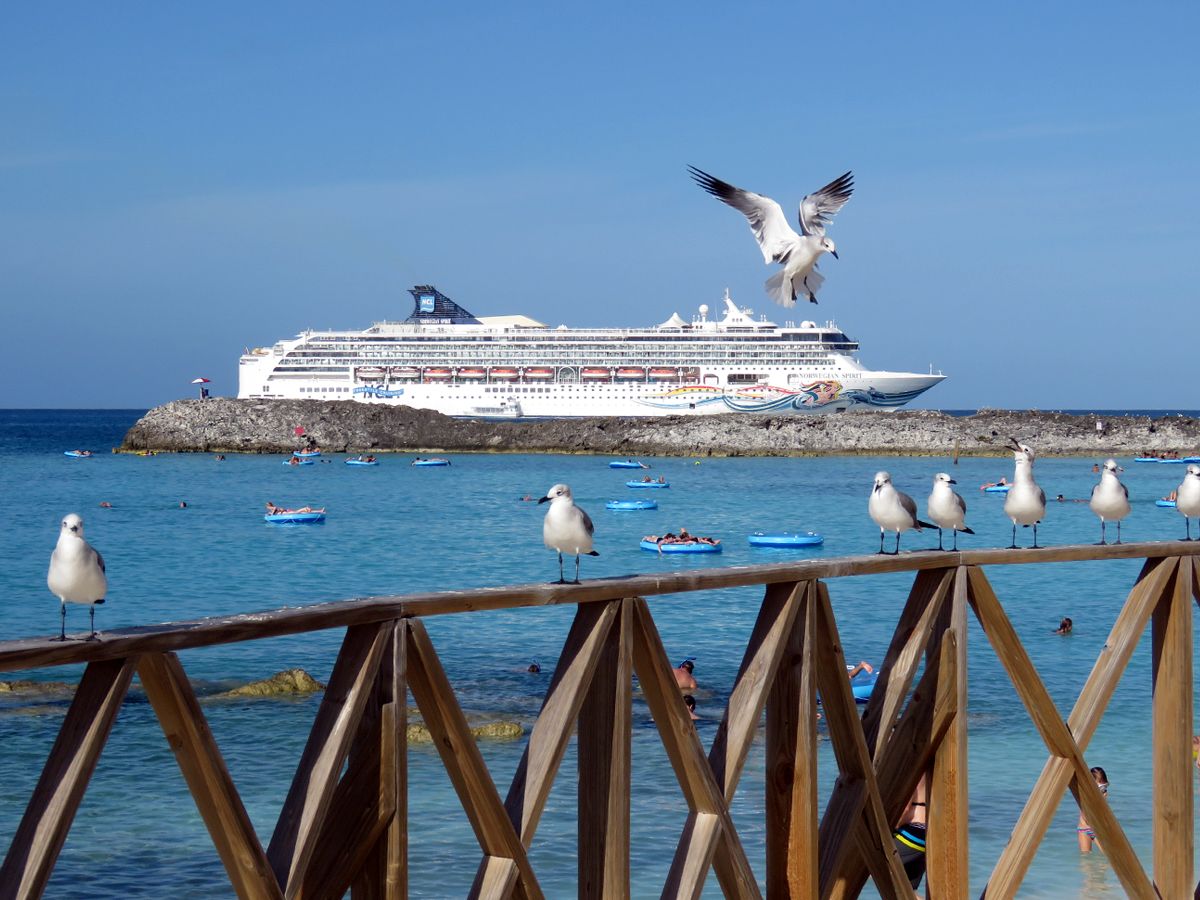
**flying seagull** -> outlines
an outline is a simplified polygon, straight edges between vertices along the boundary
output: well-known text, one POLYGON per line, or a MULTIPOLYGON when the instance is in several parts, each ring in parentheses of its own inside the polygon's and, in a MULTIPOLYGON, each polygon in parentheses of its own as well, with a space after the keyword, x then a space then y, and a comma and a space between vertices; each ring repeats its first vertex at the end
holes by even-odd
POLYGON ((884 553, 884 531, 896 531, 895 555, 899 553, 900 534, 905 530, 938 527, 917 519, 917 507, 912 498, 894 487, 889 473, 882 471, 875 475, 873 488, 869 501, 868 510, 871 517, 880 528, 880 554, 884 553))
POLYGON ((954 541, 953 549, 957 550, 957 534, 960 530, 968 534, 975 534, 965 523, 966 504, 962 497, 949 486, 957 483, 948 473, 939 473, 934 476, 932 491, 927 501, 927 509, 929 517, 939 529, 939 550, 944 549, 942 539, 942 528, 952 529, 954 541))
POLYGON ((47 584, 52 593, 59 597, 61 606, 61 619, 60 640, 66 640, 65 630, 66 602, 89 605, 91 617, 91 637, 95 636, 94 621, 95 605, 104 603, 107 590, 106 570, 103 558, 84 538, 83 519, 73 512, 62 519, 59 539, 51 555, 47 584))
POLYGON ((580 555, 599 556, 593 548, 594 525, 585 510, 575 505, 570 488, 565 484, 560 483, 553 486, 545 497, 539 499, 539 503, 550 502, 550 506, 544 519, 543 534, 545 547, 558 551, 560 570, 559 583, 566 583, 563 573, 563 553, 574 554, 576 558, 575 584, 579 583, 580 555))
POLYGON ((765 282, 766 293, 777 303, 786 307, 794 306, 798 296, 806 296, 811 303, 817 303, 816 294, 825 279, 816 269, 819 257, 827 252, 838 258, 835 243, 825 235, 825 227, 851 196, 854 187, 852 173, 848 172, 801 200, 798 215, 801 233, 797 234, 788 223, 780 205, 771 198, 738 188, 690 165, 689 172, 699 186, 746 216, 767 264, 780 263, 785 267, 765 282))

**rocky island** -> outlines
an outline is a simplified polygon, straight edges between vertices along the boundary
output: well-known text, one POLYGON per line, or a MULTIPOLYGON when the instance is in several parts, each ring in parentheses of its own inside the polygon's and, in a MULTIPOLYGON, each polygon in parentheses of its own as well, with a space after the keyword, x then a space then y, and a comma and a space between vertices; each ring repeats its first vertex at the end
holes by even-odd
POLYGON ((804 416, 728 415, 497 421, 454 419, 432 411, 347 401, 210 399, 175 401, 148 411, 129 431, 117 451, 285 453, 298 447, 297 428, 328 452, 422 452, 589 453, 623 456, 773 456, 850 455, 1005 456, 1010 435, 1033 445, 1040 456, 1128 456, 1150 451, 1177 451, 1189 456, 1200 450, 1200 420, 1182 416, 1105 418, 1100 432, 1095 417, 1038 411, 982 410, 972 416, 956 416, 936 411, 873 411, 804 416))

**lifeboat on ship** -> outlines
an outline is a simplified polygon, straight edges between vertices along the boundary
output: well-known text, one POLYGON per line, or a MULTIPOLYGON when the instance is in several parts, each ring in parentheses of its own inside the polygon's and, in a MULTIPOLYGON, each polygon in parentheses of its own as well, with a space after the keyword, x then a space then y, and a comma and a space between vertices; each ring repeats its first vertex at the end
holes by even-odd
POLYGON ((602 367, 585 367, 581 369, 580 376, 582 380, 589 381, 610 381, 612 377, 612 373, 608 368, 602 367))
POLYGON ((489 377, 493 380, 500 380, 504 381, 518 379, 518 372, 515 368, 507 367, 495 367, 489 370, 489 377))
POLYGON ((481 380, 486 377, 486 373, 484 369, 479 367, 465 367, 457 370, 457 375, 460 379, 469 380, 481 380))
POLYGON ((548 380, 554 378, 554 372, 553 368, 545 367, 532 367, 524 369, 524 375, 527 380, 548 380))
POLYGON ((432 367, 425 369, 423 374, 426 382, 433 381, 441 381, 448 380, 451 376, 451 369, 443 367, 432 367))
POLYGON ((418 368, 410 366, 395 366, 390 369, 391 378, 397 380, 405 380, 409 381, 416 380, 420 374, 418 368))
POLYGON ((629 367, 622 367, 617 369, 616 378, 622 381, 642 381, 646 380, 646 370, 641 368, 629 367))
POLYGON ((355 371, 355 376, 358 381, 379 381, 385 379, 386 371, 384 367, 372 366, 360 366, 355 371))
POLYGON ((678 372, 675 368, 657 367, 649 369, 649 379, 655 381, 678 381, 680 377, 678 372))

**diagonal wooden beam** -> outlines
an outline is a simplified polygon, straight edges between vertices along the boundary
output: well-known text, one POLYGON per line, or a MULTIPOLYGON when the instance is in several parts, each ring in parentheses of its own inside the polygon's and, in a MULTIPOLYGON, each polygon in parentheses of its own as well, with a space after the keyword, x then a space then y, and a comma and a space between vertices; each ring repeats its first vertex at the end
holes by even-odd
POLYGON ((118 659, 89 663, 84 673, 0 871, 0 899, 40 897, 45 888, 103 748, 114 724, 134 672, 135 659, 118 659))
MULTIPOLYGON (((817 680, 832 746, 839 766, 839 779, 845 781, 852 794, 861 791, 863 798, 862 814, 867 826, 863 831, 855 830, 857 843, 880 892, 885 899, 896 897, 910 898, 914 895, 897 854, 849 681, 846 676, 845 661, 827 587, 819 582, 817 586, 817 680)), ((822 893, 828 892, 834 868, 822 851, 820 875, 822 893)))
POLYGON ((619 607, 618 602, 583 604, 577 608, 576 615, 526 747, 511 784, 505 806, 524 846, 530 846, 571 735, 619 607))
POLYGON ((765 827, 767 899, 814 900, 818 897, 818 824, 816 690, 814 666, 816 618, 815 582, 805 582, 799 605, 767 702, 765 827))
POLYGON ((230 775, 183 667, 175 653, 142 655, 137 664, 138 676, 170 746, 238 897, 271 900, 282 897, 281 889, 230 775))
POLYGON ((517 870, 515 885, 500 877, 501 870, 507 871, 506 864, 489 862, 472 888, 471 897, 489 895, 501 885, 509 884, 512 891, 529 898, 539 898, 543 895, 519 837, 499 797, 497 790, 423 623, 415 618, 408 621, 408 681, 410 689, 482 850, 489 857, 510 861, 517 870))
MULTIPOLYGON (((1067 721, 1067 726, 1080 753, 1085 751, 1158 601, 1178 569, 1177 559, 1156 558, 1147 560, 1120 613, 1067 721)), ((1048 828, 1063 794, 1075 775, 1073 761, 1054 755, 1046 762, 1015 825, 1009 840, 994 867, 983 894, 992 900, 1005 900, 1016 896, 1024 876, 1048 828)))
POLYGON ((1192 595, 1195 565, 1190 557, 1180 558, 1173 593, 1162 597, 1152 617, 1153 739, 1153 867, 1155 887, 1161 897, 1184 897, 1192 889, 1194 876, 1193 763, 1191 744, 1193 713, 1193 632, 1192 595))
POLYGON ((348 628, 270 843, 268 857, 287 899, 297 896, 303 881, 359 721, 374 684, 381 657, 392 633, 391 622, 383 622, 348 628))
POLYGON ((758 897, 760 892, 725 802, 682 698, 659 634, 644 600, 636 597, 633 602, 633 665, 665 749, 690 810, 684 837, 677 849, 663 893, 664 897, 699 897, 710 863, 715 860, 718 877, 727 896, 758 897))
POLYGON ((882 727, 883 723, 894 723, 900 708, 915 678, 942 606, 953 583, 955 568, 946 568, 918 572, 892 636, 888 649, 878 669, 876 684, 862 716, 863 731, 874 758, 890 737, 890 727, 882 727))
POLYGON ((484 861, 471 888, 470 896, 485 900, 505 900, 510 897, 516 886, 519 872, 515 861, 511 859, 489 856, 484 861))
MULTIPOLYGON (((955 670, 958 658, 956 633, 951 629, 942 636, 938 655, 926 669, 896 725, 891 738, 874 761, 880 794, 889 825, 897 825, 907 807, 921 777, 929 768, 945 734, 960 713, 955 670)), ((859 849, 863 839, 858 835, 851 835, 852 841, 841 867, 831 881, 829 900, 845 900, 859 896, 868 875, 867 865, 859 849)), ((860 813, 861 805, 849 816, 839 812, 844 827, 863 831, 867 826, 860 813)))
POLYGON ((982 571, 975 567, 969 567, 970 603, 991 645, 1037 729, 1054 756, 1061 758, 1071 766, 1071 788, 1103 846, 1106 856, 1129 896, 1153 900, 1156 894, 1125 834, 1091 775, 1080 750, 1067 728, 1010 621, 982 571))
POLYGON ((619 600, 616 618, 611 627, 578 718, 577 764, 578 772, 578 895, 581 900, 598 900, 602 898, 627 898, 630 894, 630 812, 632 699, 631 600, 619 600))

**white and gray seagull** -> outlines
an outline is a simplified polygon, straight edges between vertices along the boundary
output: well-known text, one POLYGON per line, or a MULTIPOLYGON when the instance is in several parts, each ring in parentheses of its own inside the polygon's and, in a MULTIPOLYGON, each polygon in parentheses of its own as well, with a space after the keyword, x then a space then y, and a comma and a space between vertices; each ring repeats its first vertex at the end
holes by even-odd
POLYGON ((932 490, 927 501, 927 509, 928 515, 938 528, 939 538, 939 550, 943 549, 942 528, 952 529, 953 535, 953 550, 957 550, 956 538, 959 531, 973 535, 974 531, 965 525, 965 516, 967 507, 963 497, 951 488, 956 482, 948 473, 939 473, 934 476, 932 490))
POLYGON ((545 497, 539 499, 539 503, 550 502, 550 506, 544 519, 543 534, 545 547, 558 551, 560 571, 559 584, 566 583, 563 571, 563 553, 574 554, 576 559, 575 583, 579 584, 580 555, 599 556, 593 548, 594 525, 585 510, 575 505, 570 489, 565 483, 553 485, 545 497))
POLYGON ((73 512, 62 520, 59 538, 51 556, 47 582, 50 591, 60 598, 61 618, 60 640, 66 640, 65 629, 66 606, 68 602, 88 605, 90 609, 91 627, 89 638, 95 637, 94 618, 95 606, 105 602, 107 590, 106 567, 102 556, 84 538, 83 519, 73 512))
POLYGON ((1105 533, 1106 520, 1112 520, 1117 522, 1117 536, 1116 543, 1121 544, 1121 520, 1130 513, 1131 507, 1128 498, 1128 490, 1119 479, 1118 475, 1123 469, 1119 467, 1114 459, 1108 459, 1103 465, 1100 481, 1092 489, 1089 505, 1092 511, 1101 519, 1101 545, 1106 544, 1105 533))
POLYGON ((1196 516, 1200 518, 1200 465, 1188 464, 1186 471, 1186 475, 1176 491, 1176 510, 1185 517, 1186 539, 1191 541, 1190 530, 1190 517, 1196 516))
POLYGON ((869 514, 880 528, 880 554, 885 552, 883 548, 885 531, 896 531, 896 541, 894 554, 898 554, 901 533, 906 530, 937 527, 917 519, 917 507, 912 498, 894 487, 889 472, 881 471, 876 473, 868 507, 869 514))
POLYGON ((1046 508, 1045 492, 1038 486, 1033 477, 1034 451, 1027 445, 1017 442, 1015 438, 1009 438, 1014 455, 1015 469, 1013 482, 1005 498, 1004 513, 1013 522, 1012 541, 1009 549, 1016 549, 1016 529, 1018 525, 1025 527, 1033 526, 1033 548, 1037 548, 1037 526, 1044 517, 1046 508))
POLYGON ((767 264, 780 263, 784 268, 765 282, 766 294, 785 308, 794 306, 798 296, 806 296, 810 302, 817 303, 816 295, 825 278, 817 271, 817 260, 826 251, 838 259, 835 243, 825 234, 825 227, 851 196, 854 187, 852 173, 848 172, 802 199, 797 217, 801 230, 799 234, 791 228, 780 205, 769 197, 735 187, 697 168, 688 166, 691 176, 703 189, 740 212, 747 218, 767 264))

